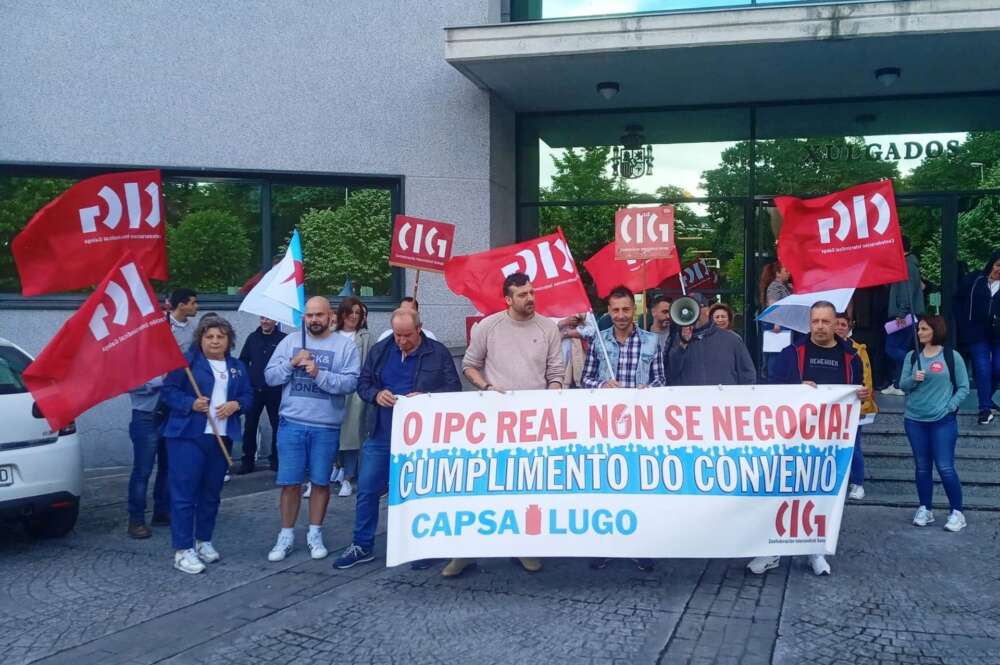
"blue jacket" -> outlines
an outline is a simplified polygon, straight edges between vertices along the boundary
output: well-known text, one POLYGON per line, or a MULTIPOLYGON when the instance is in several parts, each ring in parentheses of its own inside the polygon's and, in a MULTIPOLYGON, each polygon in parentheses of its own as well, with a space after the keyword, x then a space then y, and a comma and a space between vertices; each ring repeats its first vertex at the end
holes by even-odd
MULTIPOLYGON (((453 357, 448 349, 441 343, 430 339, 422 334, 423 341, 414 353, 417 361, 414 382, 414 392, 460 392, 462 388, 453 357)), ((394 338, 390 336, 372 346, 361 371, 358 381, 357 393, 364 401, 374 404, 376 395, 384 388, 381 376, 382 370, 390 352, 400 352, 394 338)))
MULTIPOLYGON (((639 336, 640 342, 640 356, 638 365, 636 369, 635 386, 649 386, 651 381, 652 365, 660 351, 659 338, 656 334, 636 327, 636 332, 639 336)), ((614 327, 598 332, 603 338, 605 347, 608 353, 608 361, 604 360, 603 353, 598 347, 594 352, 599 360, 597 374, 598 385, 612 379, 611 367, 617 368, 621 351, 621 346, 615 338, 614 327)), ((599 341, 595 339, 592 343, 592 347, 599 345, 599 341)), ((666 373, 664 367, 664 379, 666 373)))
MULTIPOLYGON (((788 346, 780 352, 775 362, 774 375, 769 382, 773 384, 799 384, 803 381, 802 377, 805 364, 808 338, 788 346)), ((850 341, 841 340, 838 336, 837 341, 846 361, 846 369, 843 383, 849 385, 863 385, 863 370, 860 358, 850 341)))
POLYGON ((991 296, 988 283, 988 276, 992 268, 993 263, 1000 259, 1000 252, 994 252, 982 272, 968 275, 959 286, 954 299, 954 314, 957 326, 959 343, 966 346, 986 341, 1000 341, 994 338, 992 330, 992 319, 994 315, 1000 315, 1000 292, 991 296))
MULTIPOLYGON (((166 376, 161 393, 161 399, 170 411, 161 431, 165 438, 194 438, 203 434, 207 423, 207 414, 191 411, 196 396, 183 367, 171 372, 166 376)), ((228 419, 227 436, 237 442, 242 440, 241 415, 252 408, 253 392, 247 368, 241 361, 227 353, 226 362, 230 377, 227 390, 227 401, 235 400, 240 404, 240 410, 228 419)), ((211 366, 200 350, 190 350, 186 355, 197 384, 203 396, 211 397, 215 379, 211 366)))

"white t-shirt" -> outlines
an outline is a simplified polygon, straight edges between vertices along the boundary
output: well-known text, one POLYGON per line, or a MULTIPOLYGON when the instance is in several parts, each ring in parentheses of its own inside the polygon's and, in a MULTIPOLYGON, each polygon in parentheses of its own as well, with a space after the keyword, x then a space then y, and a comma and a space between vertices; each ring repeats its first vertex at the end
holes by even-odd
POLYGON ((997 294, 998 290, 1000 290, 1000 280, 988 280, 988 285, 992 296, 997 294))
MULTIPOLYGON (((383 340, 392 335, 393 333, 391 328, 382 333, 376 340, 378 342, 383 340)), ((422 331, 427 338, 437 341, 437 338, 432 332, 425 328, 422 328, 422 331)))
POLYGON ((350 332, 342 330, 336 331, 341 335, 353 341, 355 340, 356 334, 356 330, 350 332))
MULTIPOLYGON (((216 424, 217 431, 220 436, 226 436, 228 419, 219 420, 215 417, 216 409, 227 401, 227 393, 229 377, 227 365, 225 360, 216 360, 208 359, 213 371, 214 379, 213 389, 210 400, 209 412, 209 416, 216 424)), ((211 423, 206 421, 205 434, 213 434, 211 423)))

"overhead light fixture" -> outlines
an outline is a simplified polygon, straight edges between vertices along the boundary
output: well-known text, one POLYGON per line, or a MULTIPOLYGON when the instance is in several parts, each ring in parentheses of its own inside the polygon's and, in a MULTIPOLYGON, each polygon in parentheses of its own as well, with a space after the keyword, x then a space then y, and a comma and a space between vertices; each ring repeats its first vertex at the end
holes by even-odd
POLYGON ((597 91, 604 99, 609 101, 619 93, 620 89, 619 83, 611 81, 598 83, 596 87, 597 91))
POLYGON ((646 143, 642 125, 627 125, 625 134, 620 137, 621 145, 614 146, 611 158, 612 170, 615 175, 627 179, 635 179, 648 175, 652 175, 653 157, 651 145, 646 143))
POLYGON ((875 70, 875 79, 885 87, 891 87, 901 76, 901 69, 897 67, 885 67, 875 70))

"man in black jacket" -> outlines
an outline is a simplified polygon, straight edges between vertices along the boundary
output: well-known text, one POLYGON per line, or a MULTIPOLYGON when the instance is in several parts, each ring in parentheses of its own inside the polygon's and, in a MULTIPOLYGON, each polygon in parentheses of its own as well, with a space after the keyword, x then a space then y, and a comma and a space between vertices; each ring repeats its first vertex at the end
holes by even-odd
POLYGON ((379 511, 379 499, 388 483, 389 475, 393 407, 399 395, 408 396, 420 393, 461 392, 461 383, 451 354, 445 346, 422 333, 419 312, 411 309, 396 309, 391 320, 393 335, 371 347, 360 374, 357 391, 362 400, 378 406, 375 426, 371 436, 363 443, 357 494, 355 523, 352 543, 334 564, 334 568, 343 569, 375 560, 373 551, 379 511))
POLYGON ((276 435, 278 427, 278 416, 282 392, 282 386, 268 386, 264 378, 264 371, 278 344, 286 335, 277 328, 277 322, 261 315, 259 328, 248 336, 241 351, 239 358, 248 368, 253 390, 253 406, 245 416, 245 429, 243 439, 243 458, 239 475, 255 472, 255 460, 257 449, 257 431, 262 411, 266 408, 272 434, 270 461, 272 469, 276 471, 278 466, 276 435))

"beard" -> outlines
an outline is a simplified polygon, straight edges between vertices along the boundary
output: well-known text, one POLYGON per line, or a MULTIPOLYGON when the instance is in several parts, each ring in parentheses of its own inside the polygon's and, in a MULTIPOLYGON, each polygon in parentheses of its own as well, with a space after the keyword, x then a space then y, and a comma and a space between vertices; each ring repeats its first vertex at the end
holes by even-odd
POLYGON ((310 333, 314 335, 318 335, 328 328, 329 326, 318 323, 311 323, 306 327, 310 333))

